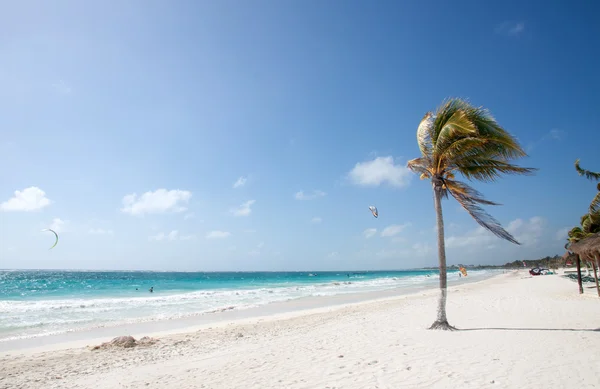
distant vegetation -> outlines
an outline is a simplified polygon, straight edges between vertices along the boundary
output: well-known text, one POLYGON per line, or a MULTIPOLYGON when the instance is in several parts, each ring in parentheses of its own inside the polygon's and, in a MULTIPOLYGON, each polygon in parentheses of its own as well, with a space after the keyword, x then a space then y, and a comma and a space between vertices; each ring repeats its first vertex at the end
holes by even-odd
MULTIPOLYGON (((565 261, 559 254, 552 257, 548 256, 542 258, 530 260, 517 260, 501 265, 463 265, 467 270, 490 269, 524 269, 522 268, 530 269, 536 267, 551 269, 556 269, 565 265, 565 261), (523 266, 523 261, 526 263, 526 267, 523 266)), ((459 270, 459 265, 453 265, 448 267, 449 270, 459 270)), ((438 269, 438 267, 426 267, 425 269, 429 270, 438 269)))

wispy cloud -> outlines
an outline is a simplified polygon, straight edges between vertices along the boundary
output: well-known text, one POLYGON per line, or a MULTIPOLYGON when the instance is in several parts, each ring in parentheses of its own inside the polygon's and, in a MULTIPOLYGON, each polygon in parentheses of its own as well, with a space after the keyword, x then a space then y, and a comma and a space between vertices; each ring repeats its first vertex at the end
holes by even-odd
MULTIPOLYGON (((453 235, 446 238, 446 247, 450 249, 456 249, 456 248, 473 250, 482 249, 492 249, 496 248, 496 244, 503 241, 482 227, 478 227, 462 235, 453 235)), ((507 225, 506 230, 512 234, 523 246, 536 246, 539 242, 539 240, 542 235, 545 224, 545 220, 537 215, 528 220, 524 220, 519 218, 512 221, 507 225)))
POLYGON ((367 239, 371 238, 372 237, 377 233, 377 229, 375 228, 368 228, 363 231, 363 236, 367 239))
POLYGON ((250 215, 252 211, 251 207, 255 202, 255 200, 249 200, 247 201, 236 208, 231 208, 230 211, 234 216, 239 217, 249 216, 250 215))
POLYGON ((234 190, 235 189, 241 187, 242 187, 246 184, 247 180, 247 178, 242 176, 241 175, 233 185, 234 190))
POLYGON ((311 223, 316 224, 318 224, 322 222, 322 218, 318 217, 313 217, 311 221, 311 223))
POLYGON ((175 190, 159 189, 153 192, 151 191, 146 192, 139 196, 135 193, 129 194, 123 197, 122 201, 123 205, 122 212, 137 216, 148 214, 154 214, 172 212, 182 212, 187 210, 187 204, 192 196, 191 191, 181 190, 175 190))
POLYGON ((231 236, 231 233, 227 231, 223 231, 215 230, 214 231, 210 231, 210 232, 206 234, 206 239, 222 239, 231 236))
POLYGON ((61 233, 66 231, 66 225, 68 221, 61 220, 60 218, 53 218, 52 222, 48 228, 53 230, 58 233, 61 233))
POLYGON ((194 235, 180 235, 179 231, 177 230, 173 230, 167 234, 163 232, 159 232, 158 234, 151 236, 148 239, 151 241, 177 241, 175 240, 185 241, 192 240, 196 238, 194 235))
POLYGON ((403 231, 405 228, 411 225, 410 223, 405 223, 401 225, 394 224, 387 227, 381 232, 381 236, 384 237, 391 237, 396 235, 403 231))
POLYGON ((564 139, 566 135, 566 132, 559 129, 551 129, 542 139, 555 140, 559 141, 564 139))
POLYGON ((515 37, 520 35, 524 32, 525 28, 525 22, 506 21, 496 26, 495 31, 498 34, 507 36, 511 36, 515 37))
POLYGON ((295 194, 295 199, 300 200, 310 200, 325 196, 327 194, 326 193, 320 190, 314 190, 310 193, 306 193, 302 190, 296 193, 295 194))
POLYGON ((558 129, 551 129, 540 137, 538 140, 531 142, 527 145, 527 151, 531 151, 544 142, 555 142, 565 140, 568 132, 558 129))

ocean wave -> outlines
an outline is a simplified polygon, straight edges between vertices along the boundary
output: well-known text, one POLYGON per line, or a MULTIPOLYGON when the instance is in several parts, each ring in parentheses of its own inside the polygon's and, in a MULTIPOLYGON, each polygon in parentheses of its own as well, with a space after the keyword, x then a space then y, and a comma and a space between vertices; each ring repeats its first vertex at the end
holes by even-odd
MULTIPOLYGON (((28 300, 0 300, 0 341, 62 333, 100 327, 160 320, 182 318, 233 310, 247 309, 277 302, 281 302, 314 296, 331 296, 340 294, 366 292, 437 284, 439 276, 436 272, 401 277, 389 276, 374 278, 349 277, 347 280, 314 282, 316 277, 311 277, 313 283, 281 283, 270 285, 232 289, 219 289, 178 292, 163 295, 158 292, 151 295, 145 291, 140 291, 141 296, 48 299, 28 300)), ((468 272, 471 278, 477 278, 487 275, 487 270, 468 272)))

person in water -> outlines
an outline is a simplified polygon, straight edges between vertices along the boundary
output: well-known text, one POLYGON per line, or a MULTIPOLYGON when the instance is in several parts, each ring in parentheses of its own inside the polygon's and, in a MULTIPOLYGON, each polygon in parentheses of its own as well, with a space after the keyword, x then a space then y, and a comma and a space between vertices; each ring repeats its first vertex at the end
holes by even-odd
POLYGON ((149 290, 150 293, 153 293, 153 285, 149 290))

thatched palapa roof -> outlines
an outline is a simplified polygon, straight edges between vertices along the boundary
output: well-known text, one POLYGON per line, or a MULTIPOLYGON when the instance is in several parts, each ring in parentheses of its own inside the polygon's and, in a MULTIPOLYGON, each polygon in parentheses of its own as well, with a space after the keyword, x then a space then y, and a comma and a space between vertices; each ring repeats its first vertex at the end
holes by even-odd
POLYGON ((597 233, 580 241, 572 244, 568 248, 569 251, 579 255, 581 259, 591 260, 595 260, 595 258, 600 258, 600 233, 597 233))

